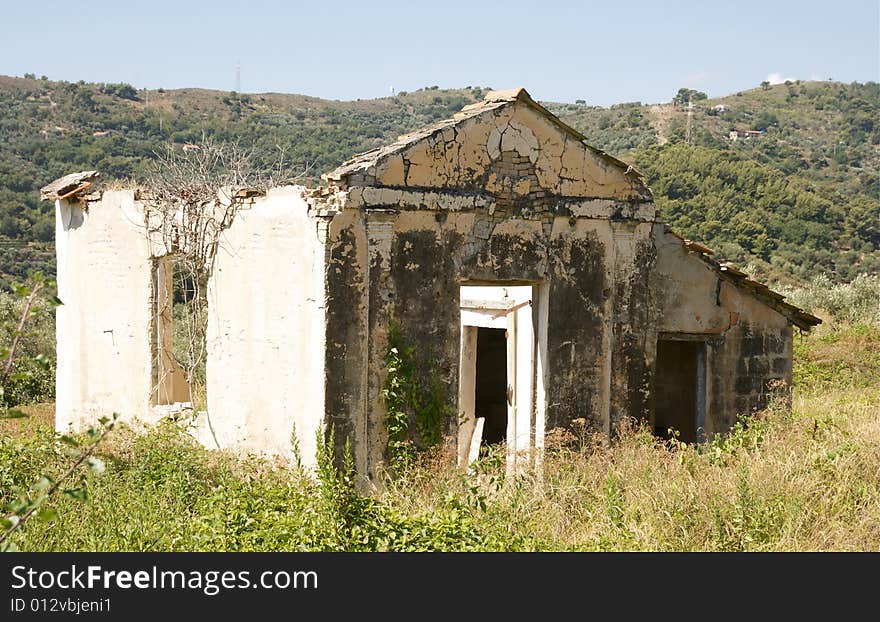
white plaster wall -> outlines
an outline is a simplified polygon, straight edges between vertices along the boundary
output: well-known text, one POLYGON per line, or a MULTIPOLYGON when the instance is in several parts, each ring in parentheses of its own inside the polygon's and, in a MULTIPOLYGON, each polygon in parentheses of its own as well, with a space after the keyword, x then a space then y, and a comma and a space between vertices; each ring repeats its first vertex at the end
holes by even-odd
POLYGON ((223 233, 208 288, 207 369, 207 414, 197 419, 196 437, 208 447, 228 447, 291 456, 291 435, 295 426, 304 465, 314 465, 316 432, 324 421, 324 249, 318 238, 316 221, 309 217, 302 186, 277 188, 238 211, 230 228, 223 233))
POLYGON ((64 304, 57 309, 56 428, 60 431, 85 429, 103 415, 118 412, 123 420, 150 420, 151 368, 150 334, 151 312, 151 272, 150 245, 145 234, 142 204, 135 201, 133 190, 104 192, 100 201, 89 202, 87 209, 63 200, 56 202, 56 241, 58 294, 64 304))

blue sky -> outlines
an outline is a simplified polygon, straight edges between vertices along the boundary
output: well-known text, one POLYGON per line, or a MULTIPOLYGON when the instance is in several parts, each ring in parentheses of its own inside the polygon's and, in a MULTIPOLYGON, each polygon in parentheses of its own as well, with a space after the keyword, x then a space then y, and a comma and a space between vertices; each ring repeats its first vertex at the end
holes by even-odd
POLYGON ((497 89, 524 85, 536 99, 571 102, 581 98, 597 106, 626 101, 665 102, 684 85, 717 96, 757 86, 763 79, 834 79, 846 82, 880 80, 880 12, 877 0, 677 2, 586 2, 545 0, 489 2, 384 2, 380 0, 291 2, 261 0, 198 2, 155 0, 146 2, 106 1, 33 2, 4 0, 4 37, 0 38, 0 74, 19 75, 29 72, 56 79, 130 83, 147 88, 195 86, 233 91, 239 63, 241 91, 300 93, 334 99, 372 98, 431 85, 443 87, 490 86, 497 89))

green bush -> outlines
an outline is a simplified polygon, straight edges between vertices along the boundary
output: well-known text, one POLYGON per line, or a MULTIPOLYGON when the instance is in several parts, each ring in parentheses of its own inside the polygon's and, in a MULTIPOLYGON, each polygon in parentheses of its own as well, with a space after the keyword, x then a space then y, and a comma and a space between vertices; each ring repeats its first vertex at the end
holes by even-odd
MULTIPOLYGON (((53 400, 55 391, 55 322, 54 307, 42 299, 37 299, 34 305, 19 346, 11 374, 5 385, 1 405, 16 405, 53 400)), ((25 303, 23 299, 10 293, 0 291, 0 346, 7 347, 11 344, 19 323, 25 303)))
MULTIPOLYGON (((101 475, 84 472, 80 477, 89 494, 86 504, 60 495, 46 504, 58 512, 53 522, 31 522, 13 538, 21 550, 208 550, 218 551, 269 550, 378 551, 477 550, 510 548, 509 542, 464 509, 468 504, 412 514, 356 491, 351 464, 340 470, 333 465, 330 445, 320 445, 317 477, 264 459, 211 452, 200 447, 174 424, 164 424, 140 437, 123 430, 97 450, 107 467, 101 475)), ((9 503, 15 488, 25 488, 36 479, 36 473, 57 473, 70 461, 62 452, 55 433, 44 427, 28 437, 0 439, 0 503, 9 503)))
POLYGON ((848 283, 835 283, 825 274, 814 277, 805 287, 779 287, 780 291, 786 295, 789 302, 810 311, 824 310, 837 322, 850 324, 859 323, 880 323, 880 275, 872 274, 861 274, 848 283))

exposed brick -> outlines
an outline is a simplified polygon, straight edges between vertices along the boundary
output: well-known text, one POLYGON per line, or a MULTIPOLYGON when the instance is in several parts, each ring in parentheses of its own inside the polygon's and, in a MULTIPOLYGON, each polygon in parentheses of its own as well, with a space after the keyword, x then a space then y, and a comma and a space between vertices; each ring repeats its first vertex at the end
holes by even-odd
POLYGON ((763 357, 752 357, 749 362, 750 373, 755 376, 764 376, 770 372, 770 366, 767 360, 763 357))
POLYGON ((738 376, 735 385, 735 390, 738 394, 742 395, 746 395, 751 393, 753 389, 753 381, 752 377, 748 376, 738 376))
POLYGON ((765 342, 767 351, 776 354, 780 354, 784 352, 785 344, 784 338, 780 335, 769 332, 765 334, 765 342))
POLYGON ((744 355, 748 356, 761 355, 764 351, 763 339, 761 335, 752 336, 743 338, 741 342, 741 350, 744 355))

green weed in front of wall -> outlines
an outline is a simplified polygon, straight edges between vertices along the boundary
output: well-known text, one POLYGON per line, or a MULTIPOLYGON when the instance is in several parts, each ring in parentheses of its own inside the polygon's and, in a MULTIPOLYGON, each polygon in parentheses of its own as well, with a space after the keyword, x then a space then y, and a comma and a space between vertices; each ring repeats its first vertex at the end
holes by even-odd
POLYGON ((414 356, 416 348, 405 343, 396 324, 392 322, 389 328, 389 339, 385 359, 387 376, 382 394, 386 405, 388 428, 388 452, 392 469, 398 471, 411 463, 417 448, 425 449, 438 445, 442 438, 443 425, 451 410, 445 401, 443 388, 436 369, 432 363, 426 379, 419 371, 414 356), (415 444, 409 431, 410 421, 414 422, 420 445, 415 444))

